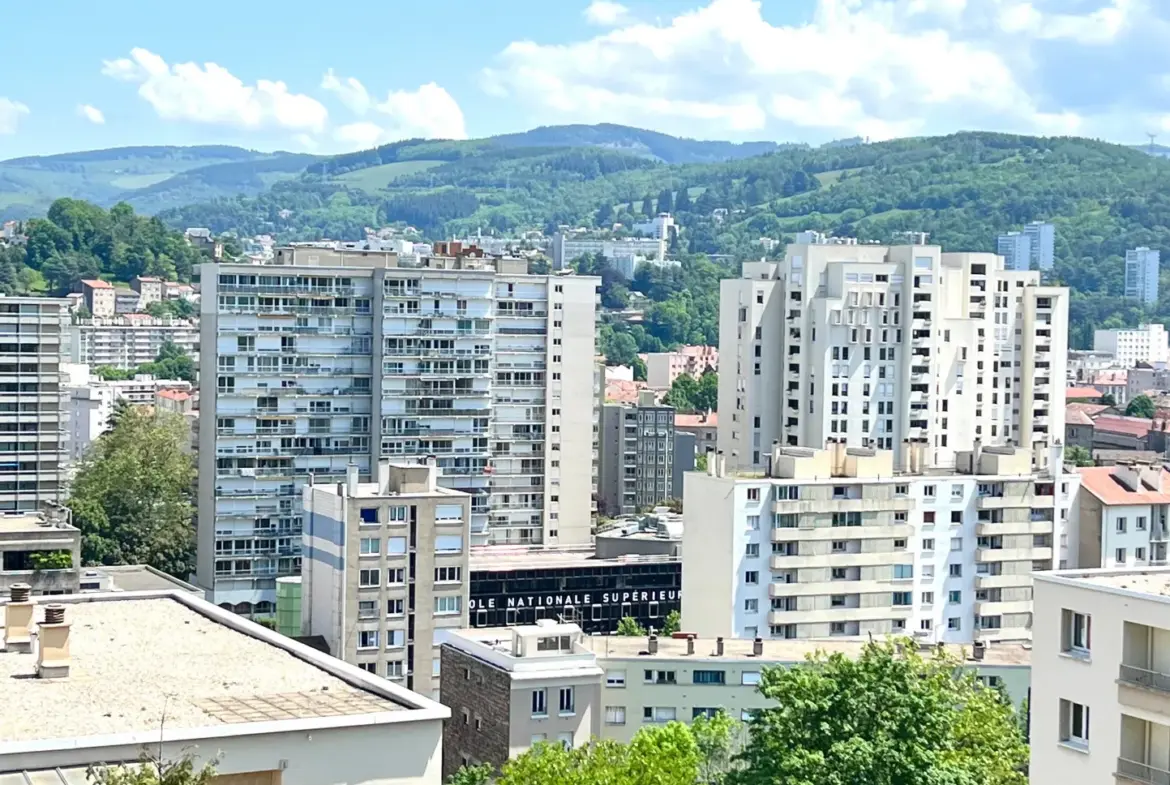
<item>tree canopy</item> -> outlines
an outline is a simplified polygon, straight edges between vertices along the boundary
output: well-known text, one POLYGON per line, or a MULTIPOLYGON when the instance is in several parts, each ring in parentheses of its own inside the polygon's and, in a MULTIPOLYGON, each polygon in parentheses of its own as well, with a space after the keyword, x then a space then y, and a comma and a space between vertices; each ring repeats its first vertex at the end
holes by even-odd
POLYGON ((1126 407, 1125 414, 1126 416, 1152 419, 1156 413, 1156 406, 1153 400, 1147 395, 1141 394, 1131 398, 1126 407))
POLYGON ((81 460, 67 504, 82 535, 82 559, 88 564, 146 564, 184 579, 194 567, 195 530, 192 491, 195 474, 192 457, 183 450, 190 433, 181 415, 132 408, 121 411, 113 428, 98 438, 81 460))
POLYGON ((194 383, 196 379, 197 369, 193 360, 184 349, 171 341, 165 340, 161 346, 155 360, 131 370, 125 370, 111 366, 98 366, 94 372, 103 380, 120 380, 131 379, 140 374, 148 374, 158 379, 171 380, 182 380, 194 383))
POLYGON ((497 785, 696 785, 700 770, 700 751, 690 730, 681 723, 673 722, 660 727, 649 726, 641 728, 628 745, 609 740, 596 740, 587 745, 566 749, 559 744, 544 742, 505 764, 495 781, 497 785))
POLYGON ((738 760, 742 767, 728 774, 727 785, 843 785, 850 783, 917 785, 1027 785, 1028 750, 1012 707, 998 690, 983 686, 953 655, 936 652, 925 658, 911 639, 868 643, 859 658, 819 653, 797 668, 765 668, 759 689, 771 705, 757 712, 749 726, 749 740, 738 760))

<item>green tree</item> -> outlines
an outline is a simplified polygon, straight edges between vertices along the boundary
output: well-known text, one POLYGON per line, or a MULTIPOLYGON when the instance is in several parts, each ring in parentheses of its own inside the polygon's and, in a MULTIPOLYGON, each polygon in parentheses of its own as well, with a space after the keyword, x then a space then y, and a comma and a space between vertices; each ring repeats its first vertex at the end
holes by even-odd
POLYGON ((137 369, 137 373, 148 374, 161 379, 175 379, 195 382, 197 370, 193 360, 181 347, 171 341, 167 340, 162 344, 154 362, 142 365, 137 369))
POLYGON ((134 408, 126 398, 117 398, 113 403, 110 414, 108 418, 108 425, 109 429, 116 428, 118 424, 128 412, 134 408))
POLYGON ((133 379, 134 372, 117 368, 112 366, 99 366, 94 369, 94 373, 101 379, 107 381, 115 381, 133 379))
POLYGON ((693 405, 697 411, 718 411, 718 374, 712 370, 707 370, 699 380, 698 387, 693 400, 693 405))
POLYGON ((617 629, 615 634, 619 636, 632 637, 647 636, 647 630, 639 624, 633 617, 625 616, 620 619, 617 629))
POLYGON ((494 771, 492 764, 464 765, 447 779, 445 785, 490 785, 494 771))
POLYGON ((584 746, 567 749, 558 744, 543 742, 504 765, 496 785, 695 785, 700 771, 700 753, 690 730, 683 723, 673 722, 660 727, 641 728, 628 745, 609 740, 596 740, 584 746))
POLYGON ((655 214, 653 198, 648 194, 642 199, 641 212, 643 219, 651 217, 655 214))
POLYGON ((690 727, 699 752, 700 768, 698 782, 707 785, 722 785, 730 771, 740 767, 735 758, 742 748, 744 736, 744 724, 730 717, 724 710, 720 709, 713 717, 702 714, 694 719, 690 727))
POLYGON ((664 636, 669 636, 680 631, 681 627, 681 613, 677 610, 672 610, 667 616, 661 629, 660 634, 664 636))
POLYGON ((700 384, 695 378, 685 373, 676 377, 670 389, 663 398, 663 403, 672 406, 678 411, 684 413, 691 413, 697 410, 700 391, 700 384))
POLYGON ((1156 407, 1152 399, 1145 395, 1141 394, 1136 396, 1129 401, 1125 410, 1125 416, 1151 419, 1156 415, 1156 407))
POLYGON ((1115 397, 1109 393, 1104 393, 1100 398, 1101 404, 1111 407, 1116 407, 1117 403, 1115 397))
POLYGON ((164 761, 147 753, 141 756, 138 765, 124 766, 93 766, 86 771, 86 778, 95 785, 209 785, 215 778, 217 760, 196 767, 194 754, 188 753, 174 761, 164 761))
POLYGON ((120 417, 114 428, 97 439, 81 461, 67 503, 82 534, 82 559, 88 564, 146 564, 184 579, 194 567, 194 538, 192 494, 194 467, 191 457, 183 450, 190 436, 182 416, 166 412, 155 413, 132 408, 120 417))
POLYGON ((634 381, 647 381, 647 369, 646 364, 640 357, 635 354, 633 358, 632 365, 633 375, 634 381))
POLYGON ((1083 447, 1077 446, 1072 446, 1066 449, 1065 456, 1065 462, 1071 464, 1076 467, 1086 467, 1094 465, 1094 460, 1089 450, 1083 447))
POLYGON ((995 689, 984 687, 954 656, 936 651, 927 659, 919 653, 916 642, 906 640, 868 643, 859 658, 818 653, 798 667, 765 669, 758 691, 772 704, 757 712, 749 726, 749 740, 738 760, 744 767, 728 775, 728 785, 773 785, 778 782, 805 785, 841 785, 845 783, 929 783, 941 785, 1025 785, 1028 752, 1013 709, 995 689))
POLYGON ((673 195, 671 190, 668 188, 662 190, 659 195, 657 201, 657 211, 660 213, 668 213, 673 212, 674 208, 673 203, 673 195))
POLYGON ((687 186, 681 185, 678 189, 674 206, 674 211, 679 213, 691 210, 692 206, 687 186))

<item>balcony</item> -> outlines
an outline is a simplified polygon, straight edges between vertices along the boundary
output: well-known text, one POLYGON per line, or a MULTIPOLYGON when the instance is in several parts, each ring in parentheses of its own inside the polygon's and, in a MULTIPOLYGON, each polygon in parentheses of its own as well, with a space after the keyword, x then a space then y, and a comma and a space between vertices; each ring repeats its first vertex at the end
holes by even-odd
POLYGON ((1053 530, 1053 522, 1046 520, 1038 520, 1034 521, 1014 522, 976 522, 976 536, 1016 535, 1021 534, 1050 534, 1053 530))
MULTIPOLYGON (((1170 785, 1170 771, 1162 767, 1167 766, 1167 744, 1170 739, 1170 727, 1161 722, 1140 718, 1121 712, 1116 778, 1122 781, 1144 783, 1152 785, 1170 785)), ((1159 707, 1153 710, 1164 714, 1164 707, 1159 707)))
POLYGON ((1119 668, 1119 674, 1118 681, 1122 684, 1150 689, 1165 693, 1170 694, 1170 674, 1149 670, 1132 665, 1121 664, 1119 668))
POLYGON ((1170 785, 1170 771, 1147 764, 1118 757, 1116 774, 1118 778, 1140 783, 1148 783, 1152 785, 1170 785))
POLYGON ((1018 587, 1024 587, 1032 585, 1032 578, 1031 574, 1024 573, 1022 574, 1004 574, 996 575, 976 574, 975 579, 975 585, 976 589, 984 589, 1018 587))
POLYGON ((975 556, 976 562, 1030 561, 1046 560, 1050 561, 1052 557, 1052 547, 1027 547, 1025 548, 977 548, 975 556))
POLYGON ((772 511, 779 514, 794 513, 869 512, 894 511, 910 511, 914 506, 909 498, 881 499, 872 498, 850 499, 835 499, 781 500, 775 500, 772 505, 772 511))

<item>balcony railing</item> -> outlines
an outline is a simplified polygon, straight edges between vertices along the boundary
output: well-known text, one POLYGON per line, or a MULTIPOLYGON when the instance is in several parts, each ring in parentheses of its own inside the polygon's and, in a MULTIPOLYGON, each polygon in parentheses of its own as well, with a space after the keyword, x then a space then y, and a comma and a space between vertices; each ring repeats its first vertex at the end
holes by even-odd
POLYGON ((1117 775, 1134 781, 1156 785, 1170 785, 1170 771, 1151 766, 1151 765, 1123 758, 1118 758, 1117 767, 1117 775))
POLYGON ((1170 693, 1170 674, 1153 671, 1129 665, 1122 664, 1119 669, 1119 681, 1124 683, 1148 688, 1170 693))

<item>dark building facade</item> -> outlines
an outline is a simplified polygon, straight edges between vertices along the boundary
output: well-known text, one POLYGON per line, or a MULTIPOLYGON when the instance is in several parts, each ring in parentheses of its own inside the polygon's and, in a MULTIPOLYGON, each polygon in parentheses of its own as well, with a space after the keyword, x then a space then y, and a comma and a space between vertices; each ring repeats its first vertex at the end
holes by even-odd
POLYGON ((577 623, 586 634, 607 634, 615 632, 622 617, 629 615, 645 627, 661 628, 668 613, 681 609, 681 561, 673 558, 656 558, 617 560, 582 559, 572 563, 541 566, 538 554, 526 565, 473 563, 470 572, 470 627, 493 627, 534 624, 539 618, 577 623))
POLYGON ((440 650, 441 672, 445 675, 440 684, 441 703, 452 708, 452 717, 444 723, 442 773, 444 782, 463 766, 489 763, 498 769, 508 760, 510 751, 511 683, 508 673, 453 647, 445 645, 440 650), (477 712, 463 707, 477 707, 477 712))

